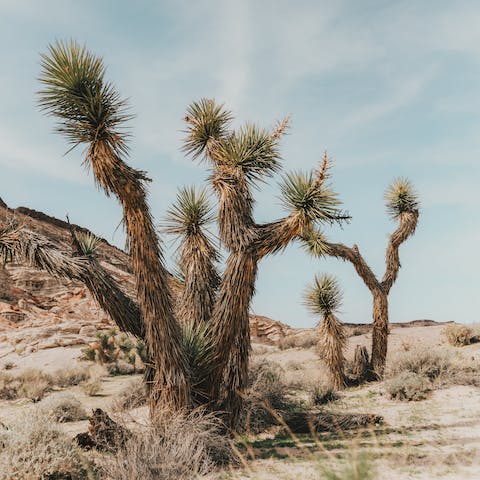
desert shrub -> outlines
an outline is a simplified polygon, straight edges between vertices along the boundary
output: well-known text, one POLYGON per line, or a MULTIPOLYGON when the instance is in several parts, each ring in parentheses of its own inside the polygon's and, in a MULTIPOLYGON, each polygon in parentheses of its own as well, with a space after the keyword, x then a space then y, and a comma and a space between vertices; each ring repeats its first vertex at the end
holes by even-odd
POLYGON ((86 459, 81 452, 64 433, 59 430, 47 415, 36 412, 25 416, 17 417, 16 422, 8 426, 8 429, 0 429, 0 480, 24 479, 33 480, 83 480, 87 478, 93 478, 86 459))
POLYGON ((49 375, 35 369, 29 369, 17 375, 13 375, 8 373, 0 373, 0 399, 8 400, 12 400, 20 398, 27 398, 35 402, 39 401, 44 398, 45 394, 51 390, 53 383, 52 377, 49 375))
POLYGON ((218 462, 226 462, 231 458, 230 447, 227 437, 222 434, 222 426, 218 419, 212 414, 205 414, 201 411, 195 411, 188 414, 166 412, 156 418, 155 426, 146 427, 132 435, 116 454, 103 458, 102 469, 107 480, 190 480, 211 471, 218 462))
POLYGON ((447 352, 431 349, 415 349, 399 353, 393 360, 389 362, 388 369, 388 376, 394 377, 403 372, 410 372, 425 376, 432 380, 436 379, 442 375, 446 374, 454 368, 453 363, 452 356, 447 352))
POLYGON ((279 341, 278 345, 281 350, 291 349, 296 347, 296 337, 294 336, 286 336, 282 338, 279 341))
POLYGON ((403 401, 418 401, 427 398, 428 394, 431 390, 431 382, 424 375, 408 371, 403 371, 387 383, 387 392, 390 398, 403 401))
POLYGON ((241 427, 253 432, 259 432, 274 425, 279 424, 274 413, 283 416, 296 409, 302 407, 289 396, 289 389, 284 379, 284 372, 282 368, 279 364, 265 360, 261 360, 256 362, 252 362, 249 375, 249 385, 245 395, 245 403, 244 410, 241 421, 241 427))
POLYGON ((311 387, 310 396, 310 400, 313 406, 321 406, 336 400, 339 398, 337 394, 333 388, 329 385, 325 384, 316 384, 311 387))
POLYGON ((41 402, 39 406, 42 411, 50 416, 54 420, 57 422, 72 422, 84 420, 87 418, 87 414, 80 401, 78 401, 73 395, 62 395, 55 397, 51 397, 41 402))
POLYGON ((446 339, 449 344, 456 347, 468 345, 474 342, 476 338, 472 329, 468 327, 461 325, 451 324, 444 328, 443 332, 442 332, 446 339))
POLYGON ((366 333, 365 330, 360 327, 355 327, 350 329, 350 336, 359 336, 365 333, 366 333))
POLYGON ((85 381, 89 378, 89 372, 87 368, 81 367, 71 367, 73 368, 60 369, 52 374, 54 384, 62 388, 66 388, 72 386, 78 385, 85 381))
POLYGON ((131 337, 124 333, 119 333, 116 329, 105 331, 97 332, 97 339, 82 350, 83 360, 93 361, 107 366, 112 375, 127 374, 144 371, 144 366, 147 361, 147 353, 145 344, 140 341, 135 342, 131 337))
POLYGON ((96 378, 92 378, 82 384, 82 389, 85 394, 89 396, 94 396, 98 394, 101 390, 101 383, 100 379, 96 378))
POLYGON ((88 370, 88 378, 81 386, 84 393, 89 396, 94 396, 98 394, 101 390, 101 385, 102 377, 108 375, 108 371, 104 366, 100 365, 92 365, 88 370))
POLYGON ((107 370, 110 375, 127 375, 135 373, 135 366, 130 363, 126 362, 122 360, 117 360, 116 362, 107 364, 106 367, 107 370))
POLYGON ((17 399, 19 390, 21 383, 16 377, 8 373, 0 372, 0 400, 10 400, 17 399))
POLYGON ((313 332, 310 332, 299 335, 288 335, 279 340, 279 349, 284 350, 294 348, 310 348, 316 345, 318 341, 318 335, 313 332))
POLYGON ((147 390, 145 384, 142 380, 134 380, 129 383, 116 397, 113 402, 113 409, 116 411, 124 411, 129 410, 143 406, 147 403, 148 397, 147 390))

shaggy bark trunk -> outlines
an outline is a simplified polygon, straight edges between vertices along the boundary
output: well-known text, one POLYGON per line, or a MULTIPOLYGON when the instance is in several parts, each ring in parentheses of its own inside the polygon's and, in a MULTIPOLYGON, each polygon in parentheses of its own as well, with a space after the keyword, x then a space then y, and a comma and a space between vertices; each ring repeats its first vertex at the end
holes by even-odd
POLYGON ((380 290, 373 292, 373 321, 372 344, 372 350, 371 367, 374 374, 377 378, 382 378, 384 373, 388 344, 389 317, 388 316, 388 299, 387 294, 380 290))

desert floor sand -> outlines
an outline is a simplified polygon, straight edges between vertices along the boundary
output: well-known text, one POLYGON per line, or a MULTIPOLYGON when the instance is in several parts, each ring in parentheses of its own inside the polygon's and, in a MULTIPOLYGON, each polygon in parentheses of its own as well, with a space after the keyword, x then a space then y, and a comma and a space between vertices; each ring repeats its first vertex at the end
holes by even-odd
MULTIPOLYGON (((385 423, 373 428, 341 434, 331 433, 318 434, 315 438, 303 434, 296 439, 275 435, 275 431, 255 438, 249 438, 250 452, 245 454, 246 466, 229 471, 222 471, 211 475, 211 479, 257 479, 261 480, 301 478, 305 480, 322 479, 322 466, 338 465, 338 457, 348 459, 366 452, 379 473, 379 478, 400 479, 480 479, 480 388, 471 385, 450 386, 434 391, 428 399, 417 402, 402 402, 389 399, 385 393, 385 381, 345 390, 328 408, 337 412, 371 413, 383 416, 385 423)), ((281 364, 287 383, 315 384, 325 378, 325 371, 313 347, 282 350, 275 346, 256 344, 253 349, 253 358, 281 364)), ((439 348, 448 351, 460 361, 480 360, 480 343, 459 348, 447 345, 441 334, 444 326, 429 327, 391 328, 389 361, 393 362, 398 352, 417 348, 430 349, 439 348)), ((22 357, 12 353, 1 361, 16 363, 11 373, 34 367, 49 371, 85 363, 79 360, 80 348, 51 348, 22 357)), ((70 393, 80 400, 86 409, 103 408, 110 412, 115 397, 138 375, 102 377, 100 394, 88 397, 79 386, 52 392, 49 397, 70 393)), ((26 400, 0 401, 0 422, 7 424, 36 405, 26 400)), ((349 337, 347 358, 351 358, 356 344, 368 345, 371 338, 370 333, 349 337)), ((87 421, 63 424, 63 428, 72 436, 87 429, 87 421)), ((143 407, 128 413, 138 422, 147 419, 147 408, 143 407)))

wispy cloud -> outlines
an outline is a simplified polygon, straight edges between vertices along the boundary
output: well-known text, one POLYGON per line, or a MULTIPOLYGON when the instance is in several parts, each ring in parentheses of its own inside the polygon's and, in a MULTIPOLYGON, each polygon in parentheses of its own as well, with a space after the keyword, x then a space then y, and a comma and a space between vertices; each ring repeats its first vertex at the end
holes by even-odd
POLYGON ((70 160, 62 157, 56 152, 47 148, 42 145, 32 145, 30 139, 21 137, 13 130, 0 125, 0 165, 14 170, 18 175, 35 173, 44 178, 51 178, 81 184, 86 183, 87 179, 80 167, 70 160))

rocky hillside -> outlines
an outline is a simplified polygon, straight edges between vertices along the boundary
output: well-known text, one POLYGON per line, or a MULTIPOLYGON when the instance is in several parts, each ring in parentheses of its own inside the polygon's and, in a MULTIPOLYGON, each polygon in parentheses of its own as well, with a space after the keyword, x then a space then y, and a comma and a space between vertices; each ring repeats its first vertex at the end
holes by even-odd
MULTIPOLYGON (((20 354, 28 354, 40 350, 62 346, 77 346, 90 342, 98 329, 111 328, 113 324, 107 315, 99 309, 87 290, 82 284, 55 279, 45 273, 21 264, 8 264, 4 266, 0 265, 0 358, 14 351, 20 354)), ((0 224, 13 218, 29 229, 48 237, 52 242, 64 249, 70 249, 70 236, 68 223, 37 211, 22 207, 11 210, 0 198, 0 224)), ((125 290, 133 294, 134 284, 130 271, 128 257, 125 252, 103 241, 98 252, 101 263, 112 274, 125 290)), ((261 316, 251 316, 252 335, 256 341, 269 344, 275 343, 293 330, 290 327, 261 316)), ((74 226, 78 229, 85 230, 81 227, 74 226)))

